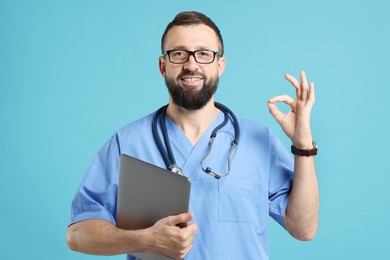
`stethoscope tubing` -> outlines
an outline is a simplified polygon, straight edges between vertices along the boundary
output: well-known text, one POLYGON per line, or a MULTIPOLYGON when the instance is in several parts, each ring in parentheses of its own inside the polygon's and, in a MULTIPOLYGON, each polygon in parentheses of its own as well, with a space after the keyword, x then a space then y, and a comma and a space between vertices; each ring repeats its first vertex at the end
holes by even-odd
MULTIPOLYGON (((201 167, 204 172, 218 179, 222 177, 226 176, 230 174, 231 163, 230 161, 233 153, 238 143, 240 135, 240 130, 238 121, 235 115, 230 109, 223 105, 215 101, 215 106, 223 112, 224 116, 224 121, 213 130, 210 136, 210 139, 208 151, 204 157, 201 161, 201 167), (231 147, 229 154, 228 161, 228 168, 227 173, 221 174, 213 170, 209 167, 204 167, 203 164, 206 159, 209 155, 211 151, 213 144, 219 130, 224 127, 227 123, 229 118, 229 114, 232 119, 234 127, 235 135, 231 147)), ((168 105, 165 105, 156 111, 152 123, 152 131, 153 137, 166 165, 167 169, 169 169, 173 172, 183 175, 182 169, 176 165, 175 157, 174 157, 170 143, 165 120, 166 112, 168 105), (160 121, 161 129, 166 149, 164 147, 159 136, 157 126, 157 122, 160 117, 160 121)))

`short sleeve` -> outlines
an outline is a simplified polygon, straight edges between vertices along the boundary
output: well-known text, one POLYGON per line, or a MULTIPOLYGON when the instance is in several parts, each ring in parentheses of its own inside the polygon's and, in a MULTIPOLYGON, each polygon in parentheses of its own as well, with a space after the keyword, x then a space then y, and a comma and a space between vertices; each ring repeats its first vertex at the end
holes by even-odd
POLYGON ((269 204, 269 213, 272 218, 284 227, 284 215, 287 207, 288 199, 292 186, 294 171, 293 173, 294 166, 294 162, 292 157, 286 149, 276 137, 272 132, 269 139, 270 143, 270 165, 269 188, 268 194, 269 204))
POLYGON ((81 184, 74 197, 71 207, 71 215, 70 224, 89 219, 97 219, 106 220, 114 224, 115 224, 116 214, 116 209, 118 174, 118 166, 120 153, 117 140, 114 135, 101 149, 95 157, 87 171, 81 184))

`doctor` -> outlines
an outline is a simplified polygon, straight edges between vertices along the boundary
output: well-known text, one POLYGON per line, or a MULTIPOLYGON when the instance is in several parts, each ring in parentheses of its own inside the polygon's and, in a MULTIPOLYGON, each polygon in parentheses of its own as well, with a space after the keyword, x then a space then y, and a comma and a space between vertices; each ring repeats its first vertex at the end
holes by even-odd
MULTIPOLYGON (((201 161, 208 151, 211 132, 224 121, 225 115, 215 106, 214 95, 226 65, 223 42, 219 29, 207 16, 197 12, 184 12, 178 14, 167 27, 162 38, 162 55, 159 59, 159 68, 169 91, 169 103, 164 117, 159 118, 158 130, 159 136, 163 140, 161 120, 167 123, 165 127, 176 163, 192 181, 190 213, 172 216, 162 219, 149 228, 142 230, 122 230, 115 227, 116 202, 118 175, 118 159, 121 154, 126 154, 165 168, 166 164, 156 144, 151 130, 154 113, 129 124, 117 131, 98 153, 89 168, 73 200, 71 211, 71 220, 67 233, 67 243, 72 250, 90 254, 105 255, 128 254, 126 259, 133 259, 131 252, 155 252, 179 259, 268 259, 268 220, 270 216, 286 229, 292 236, 300 240, 311 240, 315 235, 318 223, 319 195, 313 156, 318 152, 311 134, 310 116, 314 100, 314 85, 308 82, 303 70, 298 80, 289 75, 284 76, 296 90, 296 99, 285 95, 272 98, 268 101, 269 110, 291 140, 294 159, 269 129, 259 123, 238 117, 240 139, 231 157, 231 167, 228 177, 214 178, 202 170, 201 161), (290 105, 291 111, 285 115, 275 106, 279 101, 290 105), (187 221, 187 227, 181 229, 175 225, 187 221)), ((231 144, 236 134, 234 121, 230 115, 227 123, 218 131, 210 154, 204 164, 219 172, 226 173, 231 144)))

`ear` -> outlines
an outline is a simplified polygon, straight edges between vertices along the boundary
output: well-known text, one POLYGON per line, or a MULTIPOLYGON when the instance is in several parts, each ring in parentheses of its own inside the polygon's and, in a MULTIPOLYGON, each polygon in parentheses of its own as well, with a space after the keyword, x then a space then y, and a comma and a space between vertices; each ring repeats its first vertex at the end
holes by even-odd
POLYGON ((165 58, 162 56, 160 56, 159 59, 159 69, 162 76, 165 77, 166 70, 165 66, 166 66, 165 58))
POLYGON ((218 62, 218 75, 220 78, 223 73, 225 69, 226 65, 226 58, 224 57, 219 57, 218 62))

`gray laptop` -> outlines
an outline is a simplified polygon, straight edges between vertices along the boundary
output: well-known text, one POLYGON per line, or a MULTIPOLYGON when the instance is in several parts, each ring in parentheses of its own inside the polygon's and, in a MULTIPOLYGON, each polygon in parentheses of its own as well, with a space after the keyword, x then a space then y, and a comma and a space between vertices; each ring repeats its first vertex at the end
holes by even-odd
MULTIPOLYGON (((189 199, 191 183, 187 177, 179 175, 170 171, 126 155, 121 155, 120 159, 116 223, 117 228, 130 230, 143 229, 149 227, 162 218, 183 213, 188 212, 189 199)), ((151 253, 135 253, 133 255, 144 260, 163 260, 172 258, 151 253)))

